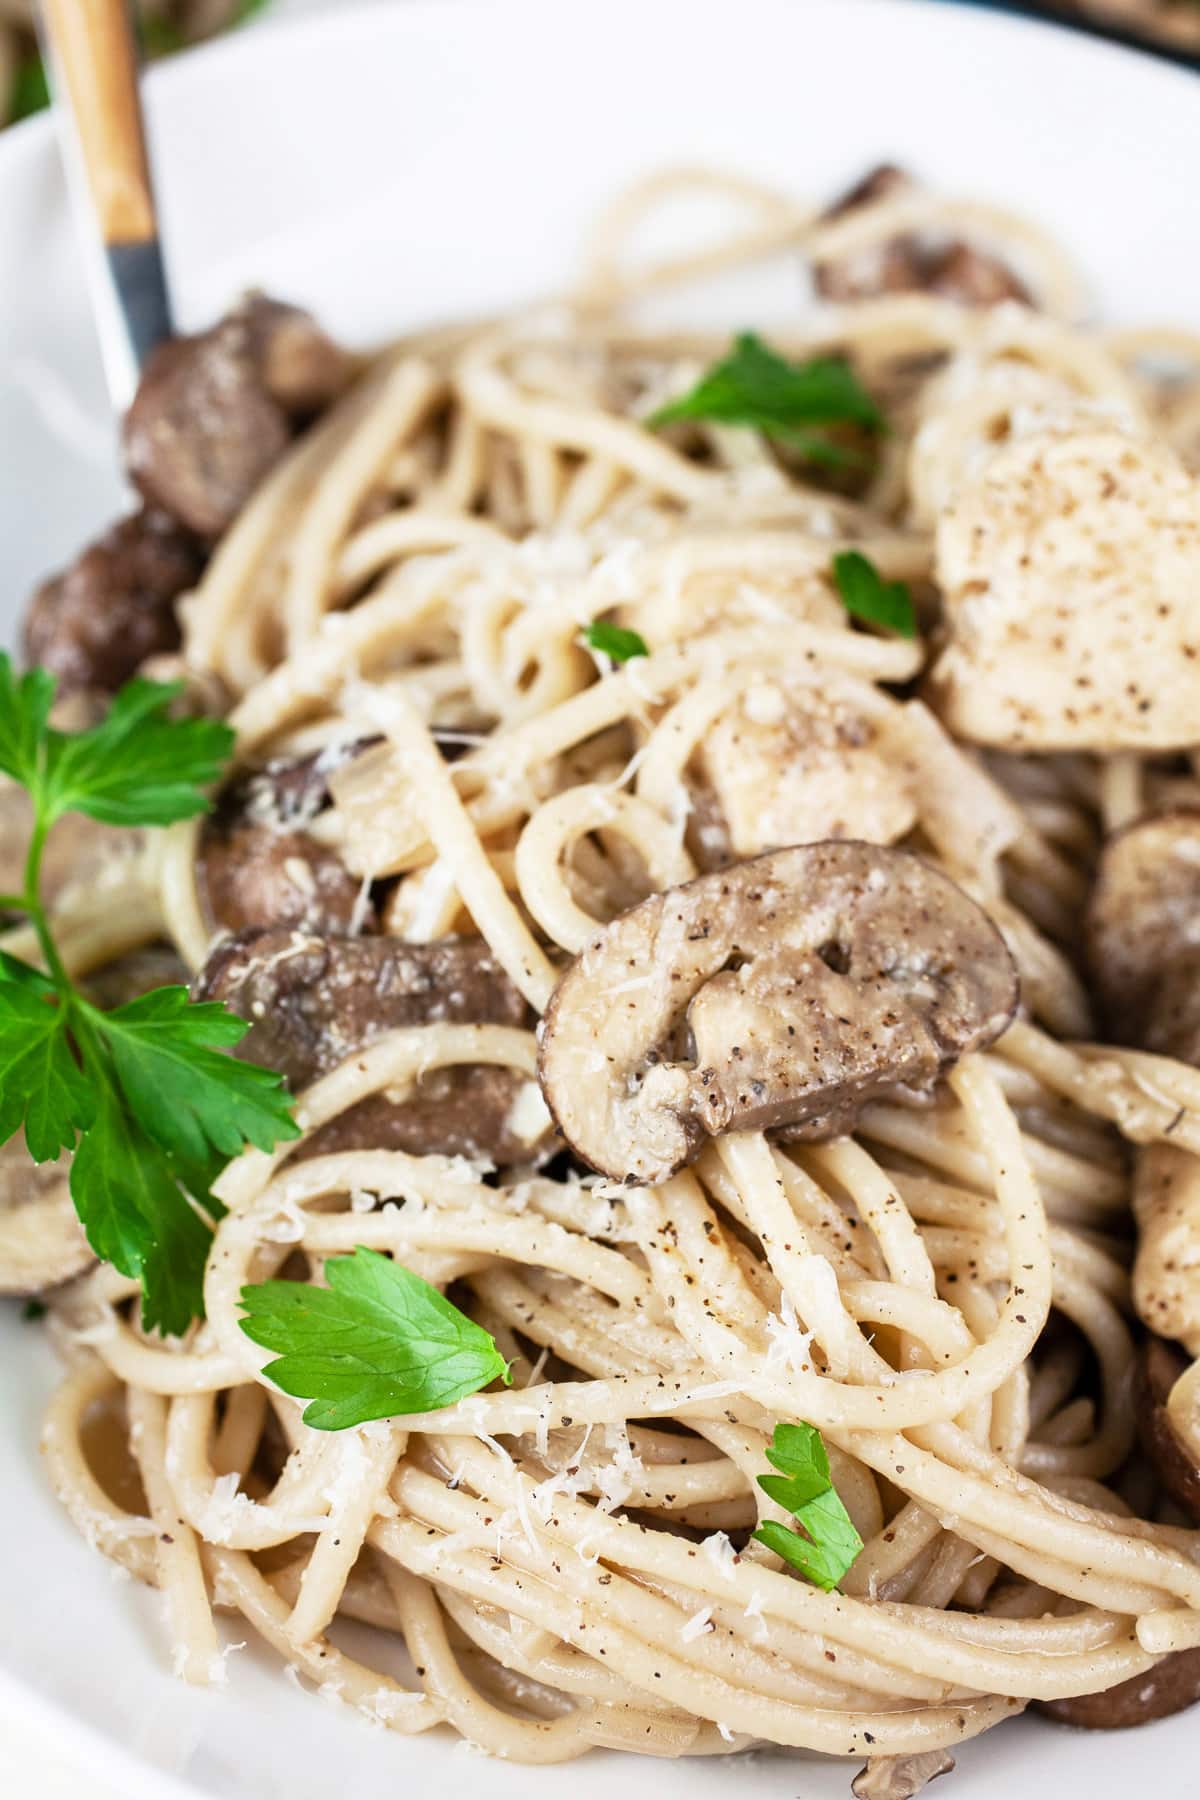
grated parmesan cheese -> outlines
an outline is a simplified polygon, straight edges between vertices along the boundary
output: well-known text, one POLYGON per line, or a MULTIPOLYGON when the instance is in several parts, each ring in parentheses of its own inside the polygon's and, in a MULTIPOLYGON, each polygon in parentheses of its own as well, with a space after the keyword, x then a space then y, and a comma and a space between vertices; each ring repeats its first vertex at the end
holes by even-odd
POLYGON ((715 1629, 712 1620, 712 1606, 710 1605, 693 1614, 679 1629, 679 1636, 685 1642, 691 1642, 715 1629))

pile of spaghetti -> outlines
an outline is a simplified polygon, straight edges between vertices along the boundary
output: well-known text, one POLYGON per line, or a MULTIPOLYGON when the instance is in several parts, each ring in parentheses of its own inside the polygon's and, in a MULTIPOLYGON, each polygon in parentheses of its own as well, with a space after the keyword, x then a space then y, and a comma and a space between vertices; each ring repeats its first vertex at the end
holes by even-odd
MULTIPOLYGON (((436 1015, 347 1044, 299 1096, 300 1143, 244 1153, 224 1174, 201 1323, 178 1342, 139 1329, 129 1281, 100 1266, 56 1294, 51 1313, 71 1366, 45 1427, 54 1487, 92 1543, 163 1592, 179 1672, 203 1682, 222 1670, 214 1613, 237 1612, 306 1679, 404 1734, 445 1724, 500 1757, 553 1763, 602 1745, 671 1757, 777 1744, 869 1759, 861 1793, 909 1795, 965 1740, 1024 1708, 1178 1675, 1200 1638, 1198 1538, 1137 1443, 1134 1201, 1150 1182, 1184 1193, 1200 1157, 1200 1073, 1158 1046, 1122 1046, 1078 950, 1105 836, 1200 799, 1186 748, 1200 681, 1171 593, 1198 561, 1199 345, 1183 334, 1083 328, 1078 285, 1055 244, 997 209, 949 203, 888 175, 824 214, 737 181, 681 173, 642 185, 601 222, 580 290, 533 317, 413 337, 370 363, 275 464, 218 543, 183 611, 182 669, 236 730, 239 777, 303 763, 326 773, 301 825, 356 896, 342 928, 417 944, 480 936, 518 1003, 513 1022, 436 1015), (925 1104, 864 1095, 848 1136, 737 1129, 705 1138, 661 1180, 627 1182, 554 1138, 537 1081, 540 1019, 565 971, 595 957, 607 1006, 656 971, 604 966, 610 924, 653 895, 785 846, 833 839, 914 850, 991 918, 1020 973, 1021 1008, 995 1041, 960 1056, 925 1104), (238 1316, 242 1286, 275 1275, 320 1283, 327 1260, 364 1245, 437 1284, 496 1339, 514 1380, 426 1415, 319 1432, 268 1379, 238 1316), (700 278, 774 257, 809 262, 820 298, 761 352, 793 366, 844 358, 886 423, 814 443, 676 405, 729 356, 729 336, 648 327, 637 307, 700 278), (757 1484, 777 1424, 816 1426, 863 1548, 835 1592, 805 1582, 751 1535, 781 1511, 757 1484), (507 1149, 453 1154, 337 1126, 415 1098, 432 1077, 485 1067, 510 1081, 507 1149), (693 254, 647 265, 632 255, 660 208, 697 193, 720 201, 734 227, 693 254), (906 583, 919 629, 908 636, 851 617, 833 568, 852 551, 884 592, 906 583), (407 1649, 407 1676, 339 1648, 347 1619, 379 1627, 407 1649)), ((214 911, 202 877, 207 825, 176 826, 112 875, 63 887, 55 922, 76 970, 164 938, 211 982, 214 911)), ((1159 1333, 1200 1346, 1200 1277, 1165 1298, 1147 1274, 1138 1301, 1159 1333)), ((1184 1372, 1158 1422, 1200 1463, 1194 1379, 1184 1372)), ((1140 1256, 1157 1255, 1151 1195, 1140 1256)))

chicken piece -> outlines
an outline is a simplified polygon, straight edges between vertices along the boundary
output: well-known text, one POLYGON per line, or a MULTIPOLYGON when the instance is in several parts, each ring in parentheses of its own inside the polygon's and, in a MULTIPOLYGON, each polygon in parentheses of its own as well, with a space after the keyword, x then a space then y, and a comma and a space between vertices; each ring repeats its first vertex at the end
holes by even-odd
POLYGON ((828 552, 814 553, 809 569, 797 565, 795 539, 763 529, 756 531, 754 580, 746 582, 744 554, 735 540, 725 566, 726 548, 717 532, 713 532, 709 565, 696 570, 673 569, 668 559, 649 559, 642 575, 644 594, 622 606, 619 623, 640 633, 651 648, 729 628, 803 622, 828 630, 850 629, 845 609, 828 579, 828 552))
POLYGON ((697 761, 720 806, 733 856, 750 856, 770 848, 834 838, 853 838, 886 845, 902 837, 915 824, 918 808, 903 775, 881 751, 879 727, 836 694, 804 685, 790 688, 763 678, 751 684, 707 732, 697 761))
POLYGON ((1131 414, 1118 413, 1081 393, 1060 369, 1032 364, 1009 352, 1007 339, 1000 335, 993 347, 985 335, 928 380, 919 394, 915 430, 908 456, 907 476, 909 521, 915 528, 932 533, 942 512, 961 491, 980 479, 1001 447, 1036 432, 1060 433, 1112 427, 1133 431, 1136 422, 1131 414))
POLYGON ((1067 434, 1035 433, 999 450, 976 481, 964 487, 939 518, 935 562, 951 635, 930 679, 934 703, 952 732, 971 741, 1017 751, 1171 749, 1195 744, 1200 733, 1200 619, 1194 598, 1200 583, 1200 487, 1170 448, 1105 429, 1067 434))
POLYGON ((1177 1339, 1194 1356, 1200 1356, 1200 1159, 1168 1143, 1156 1143, 1138 1151, 1132 1205, 1140 1232, 1133 1276, 1133 1301, 1140 1319, 1160 1337, 1177 1339))

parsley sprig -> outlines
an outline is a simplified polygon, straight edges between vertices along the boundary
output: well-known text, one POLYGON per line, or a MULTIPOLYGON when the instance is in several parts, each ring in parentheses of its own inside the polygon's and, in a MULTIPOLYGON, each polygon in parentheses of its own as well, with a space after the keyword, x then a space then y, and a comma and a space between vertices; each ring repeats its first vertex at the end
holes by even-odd
POLYGON ((634 630, 620 626, 610 621, 598 620, 589 624, 582 634, 584 643, 594 651, 609 656, 614 663, 622 664, 632 659, 648 656, 649 651, 645 641, 639 633, 634 630))
POLYGON ((470 1395, 497 1378, 508 1384, 510 1373, 490 1334, 459 1311, 439 1291, 407 1268, 361 1245, 351 1255, 331 1258, 325 1263, 326 1288, 290 1281, 269 1281, 242 1289, 242 1330, 259 1346, 278 1354, 263 1372, 288 1394, 310 1400, 302 1419, 317 1429, 340 1430, 374 1420, 432 1410, 470 1395))
POLYGON ((38 941, 46 971, 0 952, 0 1142, 24 1127, 27 1149, 37 1163, 71 1151, 70 1194, 93 1251, 141 1284, 143 1324, 178 1335, 203 1311, 202 1280, 213 1225, 223 1211, 210 1189, 224 1163, 250 1143, 264 1150, 299 1134, 280 1075, 220 1054, 237 1043, 249 1027, 218 1003, 192 1004, 184 987, 162 987, 108 1013, 95 1007, 67 973, 40 897, 39 882, 47 835, 59 817, 74 811, 117 826, 162 826, 202 813, 232 751, 233 733, 214 719, 173 719, 168 712, 181 687, 134 679, 116 695, 104 720, 88 731, 64 734, 48 722, 56 688, 52 674, 37 668, 17 679, 8 657, 0 653, 0 769, 25 787, 32 803, 33 821, 21 893, 0 896, 0 908, 26 915, 38 941))
POLYGON ((833 1484, 827 1452, 818 1429, 807 1423, 789 1424, 776 1424, 771 1446, 765 1453, 778 1473, 757 1477, 759 1487, 795 1517, 801 1533, 775 1521, 767 1521, 755 1531, 754 1536, 816 1585, 829 1592, 837 1586, 863 1548, 863 1542, 833 1484))
POLYGON ((751 427, 811 460, 835 466, 863 460, 854 450, 833 441, 814 427, 851 424, 875 433, 886 429, 883 415, 845 357, 825 356, 794 365, 776 353, 756 333, 740 333, 730 353, 711 367, 688 393, 658 409, 645 421, 651 429, 687 420, 751 427))
POLYGON ((906 638, 915 638, 917 629, 916 616, 908 586, 902 581, 886 582, 870 560, 860 552, 852 550, 838 553, 833 559, 832 572, 839 595, 848 613, 862 620, 885 627, 906 638))

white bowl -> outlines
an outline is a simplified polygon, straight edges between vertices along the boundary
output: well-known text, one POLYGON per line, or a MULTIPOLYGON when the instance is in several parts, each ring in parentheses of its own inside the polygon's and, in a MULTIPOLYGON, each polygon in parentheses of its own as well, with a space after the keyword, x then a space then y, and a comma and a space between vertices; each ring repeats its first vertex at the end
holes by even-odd
MULTIPOLYGON (((1200 257, 1190 185, 1200 146, 1200 91, 1193 77, 1145 58, 1009 18, 900 0, 581 0, 556 4, 410 0, 233 38, 158 70, 147 85, 174 284, 184 322, 203 320, 253 282, 314 305, 333 328, 362 343, 435 316, 480 314, 551 291, 570 274, 582 231, 595 207, 625 180, 669 161, 727 165, 807 193, 826 194, 874 159, 892 155, 948 189, 1020 206, 1057 233, 1092 275, 1102 312, 1120 321, 1200 317, 1200 257)), ((47 1490, 35 1451, 40 1413, 54 1376, 51 1356, 14 1308, 0 1308, 0 1727, 18 1721, 124 1796, 305 1800, 342 1789, 362 1800, 408 1791, 429 1800, 470 1791, 493 1800, 606 1800, 616 1780, 631 1800, 845 1796, 853 1766, 778 1756, 666 1765, 595 1755, 566 1769, 528 1770, 478 1759, 440 1735, 405 1742, 296 1691, 273 1660, 248 1649, 231 1658, 229 1688, 202 1694, 170 1678, 157 1598, 114 1575, 76 1536, 47 1490)), ((111 427, 50 125, 35 121, 0 140, 0 588, 10 637, 27 589, 121 505, 111 427)), ((1021 1719, 963 1749, 951 1791, 968 1800, 1195 1792, 1195 1721, 1186 1716, 1139 1732, 1096 1737, 1021 1719)))

